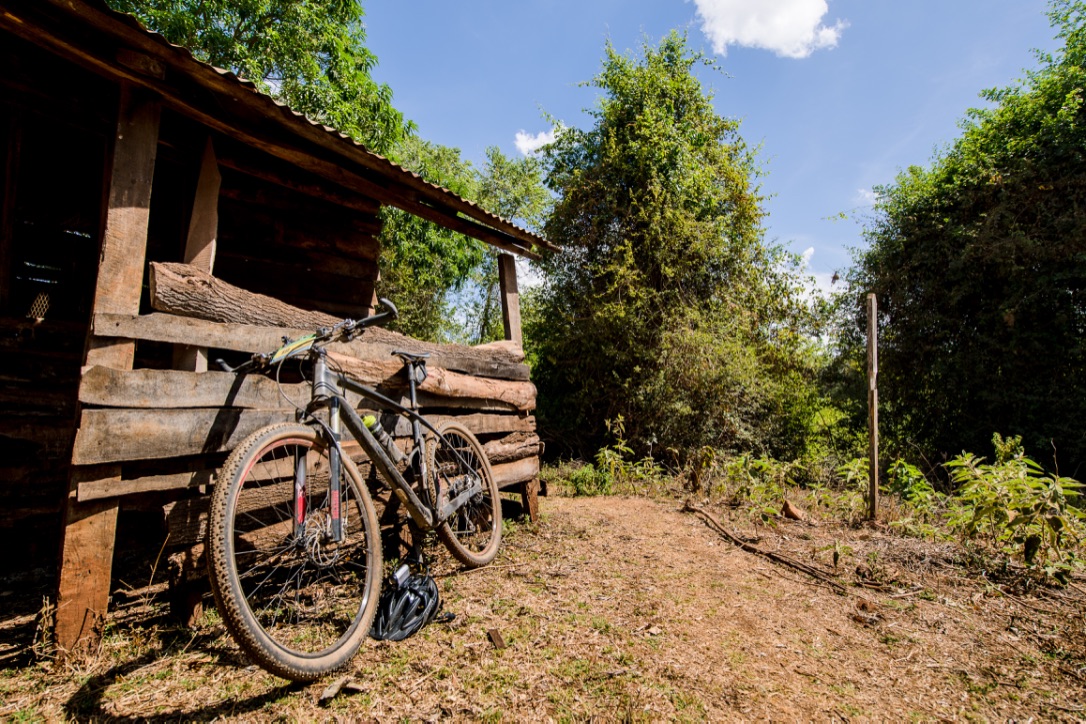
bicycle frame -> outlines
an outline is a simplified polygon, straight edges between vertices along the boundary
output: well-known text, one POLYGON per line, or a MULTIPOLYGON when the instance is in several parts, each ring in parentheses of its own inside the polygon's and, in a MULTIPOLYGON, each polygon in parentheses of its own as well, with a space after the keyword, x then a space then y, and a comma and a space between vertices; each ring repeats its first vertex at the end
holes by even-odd
MULTIPOLYGON (((413 521, 424 530, 429 530, 444 522, 474 495, 482 491, 482 482, 477 479, 454 498, 442 504, 440 489, 431 505, 423 501, 399 471, 383 447, 366 426, 338 388, 346 388, 410 418, 421 480, 428 480, 422 426, 441 438, 441 432, 417 412, 416 385, 413 364, 405 363, 409 371, 410 407, 405 407, 372 389, 330 369, 322 349, 315 354, 312 385, 312 401, 306 412, 311 418, 316 408, 325 407, 329 409, 328 433, 334 445, 329 451, 331 482, 331 504, 332 534, 337 541, 342 539, 341 522, 339 507, 342 450, 340 443, 343 425, 355 439, 406 508, 413 521)), ((295 500, 304 500, 304 476, 296 476, 295 500)), ((304 508, 296 510, 296 526, 304 524, 304 508)))

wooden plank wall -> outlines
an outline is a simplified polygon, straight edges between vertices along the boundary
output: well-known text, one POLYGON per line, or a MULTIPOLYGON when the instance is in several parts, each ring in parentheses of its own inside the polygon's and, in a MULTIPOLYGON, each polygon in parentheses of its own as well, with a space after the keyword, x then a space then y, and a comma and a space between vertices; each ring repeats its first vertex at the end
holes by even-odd
POLYGON ((5 37, 0 44, 0 336, 0 490, 6 509, 0 517, 0 545, 19 553, 0 559, 0 575, 55 565, 62 500, 67 488, 70 452, 75 427, 76 395, 89 321, 100 236, 103 168, 117 105, 116 90, 92 75, 69 67, 21 40, 5 37))
MULTIPOLYGON (((85 371, 78 393, 84 416, 72 452, 75 465, 119 464, 122 472, 119 479, 86 481, 78 486, 78 500, 85 501, 163 491, 204 491, 227 451, 256 429, 275 422, 294 420, 295 407, 288 400, 303 403, 309 391, 304 381, 280 386, 270 378, 255 375, 241 377, 220 371, 128 370, 93 367, 85 371)), ((491 459, 500 486, 517 486, 538 476, 540 447, 531 411, 500 400, 425 393, 419 397, 423 411, 434 422, 455 418, 479 436, 491 459)), ((231 348, 251 353, 274 349, 283 334, 299 335, 301 330, 213 322, 162 314, 126 317, 111 314, 95 320, 95 335, 123 334, 128 339, 170 342, 178 332, 197 343, 229 339, 231 348)), ((171 531, 170 544, 196 543, 193 522, 206 506, 206 499, 196 499, 170 510, 184 524, 171 531)), ((355 343, 341 346, 339 352, 384 359, 388 351, 382 343, 355 343)), ((403 418, 396 424, 390 420, 389 431, 406 441, 411 430, 403 418)), ((403 387, 382 379, 381 391, 394 399, 402 399, 403 387)), ((463 366, 454 350, 441 359, 452 366, 463 366)), ((349 395, 362 410, 368 407, 357 396, 349 395)))
MULTIPOLYGON (((255 428, 276 421, 293 419, 294 408, 286 399, 303 402, 308 392, 304 382, 283 385, 282 394, 273 379, 255 375, 242 377, 214 370, 203 373, 172 370, 120 370, 93 366, 85 372, 79 390, 79 401, 84 407, 84 420, 73 448, 73 463, 84 465, 199 456, 225 452, 255 428)), ((157 314, 138 316, 105 315, 95 320, 95 334, 153 341, 175 340, 173 321, 183 337, 198 341, 230 340, 232 349, 248 352, 268 351, 278 345, 284 333, 299 335, 301 330, 221 323, 157 314)), ((453 397, 437 393, 422 393, 419 397, 424 412, 439 420, 455 417, 488 442, 513 434, 533 433, 536 425, 529 409, 534 403, 519 405, 495 398, 453 397)), ((340 347, 341 353, 380 357, 383 379, 385 345, 357 343, 340 347)), ((402 399, 403 387, 383 385, 378 389, 395 399, 402 399)), ((141 491, 139 480, 127 480, 123 487, 124 494, 141 491)), ((404 422, 393 430, 396 435, 407 436, 410 430, 404 422)), ((444 362, 458 367, 456 355, 450 354, 444 362)), ((81 489, 80 499, 89 499, 91 487, 81 489)), ((503 477, 502 483, 521 482, 503 477)))

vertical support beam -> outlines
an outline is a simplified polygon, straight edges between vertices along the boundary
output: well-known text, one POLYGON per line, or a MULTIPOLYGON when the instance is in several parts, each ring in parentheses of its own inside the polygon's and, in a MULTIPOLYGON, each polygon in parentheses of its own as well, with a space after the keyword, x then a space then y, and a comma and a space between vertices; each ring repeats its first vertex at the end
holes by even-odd
POLYGON ((536 524, 539 520, 539 508, 538 497, 540 490, 540 482, 538 476, 533 478, 521 484, 522 507, 528 513, 529 521, 536 524))
POLYGON ((505 340, 512 340, 523 346, 519 300, 519 292, 516 273, 515 258, 512 254, 500 253, 498 257, 499 285, 505 340))
MULTIPOLYGON (((213 272, 217 243, 218 205, 221 176, 211 138, 209 137, 204 147, 183 261, 209 274, 213 272)), ((174 351, 174 369, 202 372, 207 371, 208 358, 207 349, 185 345, 177 345, 174 351)))
POLYGON ((16 178, 21 146, 21 127, 14 112, 5 124, 5 145, 3 149, 3 159, 1 169, 3 185, 0 194, 0 312, 12 313, 9 308, 11 293, 14 223, 16 195, 16 178))
POLYGON ((221 177, 211 137, 206 142, 201 161, 201 165, 187 239, 184 262, 210 274, 213 270, 216 251, 218 216, 218 205, 221 177))
MULTIPOLYGON (((125 85, 121 91, 93 313, 138 314, 144 272, 151 191, 159 130, 160 106, 157 100, 125 85)), ((107 611, 118 506, 116 498, 80 503, 77 498, 78 484, 90 480, 120 480, 120 467, 115 465, 72 468, 65 510, 57 601, 56 640, 62 651, 71 652, 82 641, 93 640, 97 633, 94 625, 107 611)), ((91 336, 88 340, 85 364, 131 370, 135 349, 134 340, 99 339, 91 336)))
POLYGON ((877 377, 878 371, 877 348, 877 301, 874 292, 867 295, 867 312, 868 316, 867 337, 868 406, 869 410, 869 472, 868 517, 873 521, 877 519, 879 488, 879 446, 877 377))

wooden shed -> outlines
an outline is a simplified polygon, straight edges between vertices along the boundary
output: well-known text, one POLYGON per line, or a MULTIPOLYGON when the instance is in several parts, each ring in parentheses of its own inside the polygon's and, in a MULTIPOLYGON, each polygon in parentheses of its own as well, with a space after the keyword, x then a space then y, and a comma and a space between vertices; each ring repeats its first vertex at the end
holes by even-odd
MULTIPOLYGON (((33 557, 59 554, 56 640, 66 649, 91 632, 107 608, 118 511, 129 506, 161 506, 199 536, 201 503, 214 470, 232 447, 255 428, 294 414, 255 377, 238 390, 227 373, 207 370, 207 359, 265 351, 324 316, 359 318, 373 310, 383 205, 395 207, 499 248, 506 342, 477 348, 426 345, 372 329, 348 353, 381 366, 393 345, 431 350, 433 368, 458 383, 426 391, 422 403, 431 413, 460 417, 486 445, 501 486, 517 486, 531 507, 538 487, 538 439, 534 434, 534 395, 521 350, 514 255, 534 257, 550 243, 367 150, 344 135, 293 112, 230 73, 205 64, 97 0, 0 0, 0 467, 0 492, 8 503, 0 520, 0 541, 33 557)), ((167 535, 145 545, 162 547, 167 535)))

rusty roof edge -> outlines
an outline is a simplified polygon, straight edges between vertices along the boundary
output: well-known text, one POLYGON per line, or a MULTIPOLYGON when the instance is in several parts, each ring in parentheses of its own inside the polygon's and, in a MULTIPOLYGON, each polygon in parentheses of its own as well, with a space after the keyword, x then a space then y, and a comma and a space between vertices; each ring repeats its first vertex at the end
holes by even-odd
POLYGON ((66 13, 78 12, 76 6, 82 5, 116 20, 184 63, 192 66, 191 73, 209 73, 216 80, 224 80, 247 92, 254 102, 264 104, 301 137, 309 137, 315 130, 333 144, 321 143, 324 147, 419 192, 435 207, 444 206, 443 213, 458 212, 505 235, 514 247, 524 247, 528 256, 534 256, 533 247, 560 252, 559 247, 543 237, 493 213, 443 187, 425 180, 422 176, 367 148, 361 143, 344 133, 310 118, 258 90, 252 81, 240 77, 231 71, 217 67, 196 58, 190 49, 172 43, 159 33, 147 29, 133 16, 113 10, 102 0, 46 0, 66 13))

